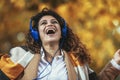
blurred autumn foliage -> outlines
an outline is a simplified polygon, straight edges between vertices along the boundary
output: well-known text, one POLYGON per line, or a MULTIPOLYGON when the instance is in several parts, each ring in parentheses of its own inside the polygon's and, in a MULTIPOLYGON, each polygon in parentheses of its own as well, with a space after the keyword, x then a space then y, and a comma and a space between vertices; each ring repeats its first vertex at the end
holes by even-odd
POLYGON ((19 45, 24 44, 25 38, 25 34, 29 29, 29 23, 30 17, 34 15, 42 9, 42 8, 47 7, 52 9, 59 13, 66 21, 70 26, 74 32, 75 33, 80 37, 81 41, 85 44, 89 51, 92 59, 92 62, 91 67, 93 67, 96 72, 99 72, 103 67, 112 57, 115 51, 120 48, 120 1, 118 0, 0 0, 0 51, 1 53, 8 52, 10 48, 19 45))

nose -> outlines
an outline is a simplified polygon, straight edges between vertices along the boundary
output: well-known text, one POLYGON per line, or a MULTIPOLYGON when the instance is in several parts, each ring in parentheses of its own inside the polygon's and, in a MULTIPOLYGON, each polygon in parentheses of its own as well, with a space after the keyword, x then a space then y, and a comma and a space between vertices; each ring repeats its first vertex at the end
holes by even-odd
POLYGON ((53 26, 53 24, 49 21, 48 20, 47 26, 53 26))

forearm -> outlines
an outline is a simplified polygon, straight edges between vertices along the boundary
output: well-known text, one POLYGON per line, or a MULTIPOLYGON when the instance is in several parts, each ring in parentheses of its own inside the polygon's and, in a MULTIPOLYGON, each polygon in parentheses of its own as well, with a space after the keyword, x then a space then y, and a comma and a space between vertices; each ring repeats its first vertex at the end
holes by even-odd
POLYGON ((102 71, 98 74, 99 80, 115 80, 116 77, 120 74, 120 70, 119 70, 116 68, 109 62, 102 71))

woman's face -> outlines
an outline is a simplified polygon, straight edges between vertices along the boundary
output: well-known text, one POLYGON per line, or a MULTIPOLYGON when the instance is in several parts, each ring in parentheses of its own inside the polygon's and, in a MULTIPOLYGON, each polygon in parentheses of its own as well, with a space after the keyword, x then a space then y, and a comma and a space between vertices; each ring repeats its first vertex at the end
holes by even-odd
POLYGON ((43 44, 44 43, 49 43, 54 42, 55 44, 55 42, 59 43, 61 36, 61 28, 59 23, 56 18, 52 17, 54 16, 47 15, 45 16, 43 16, 39 21, 38 29, 39 31, 40 38, 43 44))

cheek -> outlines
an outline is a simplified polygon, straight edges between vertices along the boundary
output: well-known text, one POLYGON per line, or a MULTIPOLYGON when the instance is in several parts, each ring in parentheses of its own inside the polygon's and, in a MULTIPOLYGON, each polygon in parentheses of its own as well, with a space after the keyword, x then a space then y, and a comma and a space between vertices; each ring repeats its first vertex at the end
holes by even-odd
POLYGON ((58 27, 59 33, 61 36, 62 34, 61 27, 60 26, 58 27))
POLYGON ((40 39, 43 34, 43 30, 40 26, 38 29, 40 37, 40 39))
POLYGON ((60 27, 58 30, 58 35, 60 36, 57 36, 61 38, 62 36, 62 32, 60 27))
POLYGON ((60 29, 59 34, 60 32, 60 36, 62 36, 62 31, 60 29))

